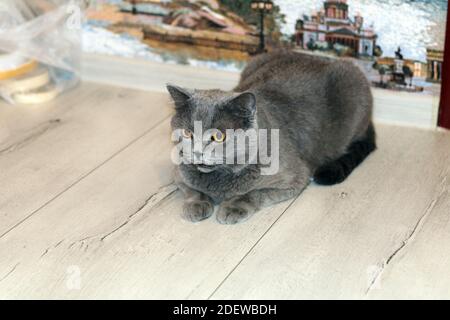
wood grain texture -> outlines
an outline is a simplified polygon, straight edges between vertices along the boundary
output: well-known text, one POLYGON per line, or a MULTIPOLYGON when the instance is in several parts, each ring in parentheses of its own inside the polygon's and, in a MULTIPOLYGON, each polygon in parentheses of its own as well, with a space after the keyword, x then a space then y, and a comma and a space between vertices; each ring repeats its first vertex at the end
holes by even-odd
POLYGON ((93 54, 85 54, 83 58, 83 69, 82 73, 83 79, 90 81, 123 87, 158 92, 166 92, 166 84, 170 83, 191 88, 202 89, 206 89, 219 88, 225 90, 230 90, 238 84, 239 77, 239 73, 209 69, 202 67, 196 67, 165 63, 159 63, 141 59, 131 59, 118 57, 93 54))
POLYGON ((448 230, 443 230, 445 223, 429 231, 435 233, 433 238, 422 237, 422 245, 430 250, 421 252, 427 260, 410 258, 407 271, 402 265, 396 266, 398 257, 408 252, 420 238, 411 239, 429 219, 448 221, 448 179, 450 140, 450 134, 384 126, 378 126, 379 149, 341 185, 329 188, 311 186, 288 210, 212 297, 217 299, 228 298, 250 299, 261 298, 287 299, 310 298, 329 298, 334 299, 383 297, 400 298, 411 296, 418 297, 450 298, 448 281, 438 281, 450 269, 449 261, 440 249, 446 246, 444 252, 448 252, 448 230), (383 281, 384 273, 392 268, 391 277, 383 281), (381 289, 378 295, 373 293, 381 289))
POLYGON ((169 116, 171 112, 166 95, 147 93, 86 83, 82 87, 67 93, 51 103, 40 106, 11 106, 0 102, 0 115, 2 119, 2 131, 0 143, 0 236, 8 231, 59 194, 65 191, 132 141, 169 116))
POLYGON ((264 210, 245 223, 232 226, 219 225, 213 218, 195 225, 181 218, 182 199, 172 182, 172 171, 169 119, 171 112, 166 95, 91 84, 86 84, 50 104, 29 108, 0 105, 0 231, 0 298, 160 298, 164 299, 281 298, 295 299, 302 298, 450 298, 448 274, 450 267, 449 231, 450 193, 450 133, 382 125, 377 125, 379 149, 364 162, 343 184, 332 187, 310 186, 299 198, 264 210))
MULTIPOLYGON (((393 254, 389 265, 385 267, 376 284, 370 292, 369 298, 393 299, 401 297, 407 299, 423 299, 450 298, 450 279, 448 275, 450 267, 450 166, 443 166, 441 172, 437 173, 440 181, 435 187, 433 196, 429 205, 399 249, 393 254)), ((447 163, 450 156, 450 149, 447 145, 446 153, 439 156, 446 156, 447 163)), ((443 145, 447 144, 443 141, 443 145)))
POLYGON ((39 214, 32 217, 0 239, 0 255, 2 259, 0 266, 0 298, 159 298, 207 298, 270 227, 290 203, 286 202, 262 212, 245 224, 227 227, 219 224, 213 219, 195 225, 181 218, 181 197, 172 184, 172 165, 170 161, 169 126, 166 121, 41 210, 39 214), (74 270, 80 274, 80 290, 73 289, 71 277, 74 270))
POLYGON ((47 122, 58 119, 58 115, 75 107, 78 103, 94 93, 98 86, 82 85, 75 90, 71 90, 53 101, 48 103, 37 105, 10 105, 0 100, 0 149, 2 153, 9 152, 14 149, 19 145, 23 145, 23 141, 28 139, 32 136, 34 132, 38 131, 44 127, 47 122))

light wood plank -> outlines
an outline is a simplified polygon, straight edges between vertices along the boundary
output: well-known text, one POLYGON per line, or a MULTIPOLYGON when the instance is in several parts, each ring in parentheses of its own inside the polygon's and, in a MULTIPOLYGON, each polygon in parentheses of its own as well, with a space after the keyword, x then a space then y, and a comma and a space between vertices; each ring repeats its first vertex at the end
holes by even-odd
POLYGON ((265 210, 246 223, 234 226, 222 226, 213 218, 195 225, 181 218, 181 196, 171 184, 173 167, 169 157, 171 149, 169 124, 167 120, 72 188, 49 204, 34 216, 0 239, 0 298, 207 298, 276 220, 289 202, 265 210), (80 270, 80 290, 72 289, 73 277, 80 270))
POLYGON ((374 118, 377 122, 394 125, 399 125, 423 128, 436 128, 437 124, 437 117, 439 105, 439 97, 430 94, 418 93, 408 93, 382 89, 372 88, 372 92, 374 99, 374 118))
POLYGON ((147 90, 157 92, 166 92, 166 84, 170 83, 191 88, 200 89, 208 89, 219 88, 223 90, 231 90, 238 82, 240 76, 238 72, 231 72, 198 67, 164 63, 158 63, 147 60, 139 59, 133 59, 111 56, 92 54, 84 54, 83 59, 83 68, 82 75, 84 80, 142 90, 147 90))
POLYGON ((62 96, 56 101, 46 105, 31 107, 10 106, 0 103, 0 111, 4 116, 3 139, 0 143, 0 236, 8 231, 91 172, 136 138, 142 135, 162 120, 169 117, 172 111, 168 103, 167 95, 136 91, 86 83, 81 88, 62 96))
MULTIPOLYGON (((427 209, 399 250, 393 253, 390 264, 385 265, 376 282, 370 291, 369 298, 395 299, 400 297, 406 299, 434 299, 439 298, 450 299, 450 279, 449 275, 450 265, 450 171, 449 166, 445 166, 439 175, 441 180, 440 184, 436 186, 432 201, 427 209)), ((450 157, 448 148, 440 156, 447 156, 447 162, 450 157)))
POLYGON ((51 127, 51 123, 58 119, 60 115, 73 108, 82 101, 93 94, 100 87, 97 85, 90 85, 84 84, 58 97, 54 100, 44 104, 32 105, 13 105, 7 104, 2 100, 0 100, 0 154, 11 151, 34 137, 41 132, 51 127))
POLYGON ((196 225, 181 220, 181 196, 172 186, 168 121, 155 125, 170 114, 166 96, 93 85, 66 100, 67 104, 25 109, 0 105, 0 118, 12 131, 0 131, 0 149, 5 151, 0 156, 0 231, 4 222, 15 225, 17 214, 36 213, 0 238, 0 298, 208 298, 330 298, 357 298, 450 297, 448 280, 443 280, 449 267, 448 252, 449 170, 450 134, 378 125, 380 148, 343 184, 332 188, 312 186, 290 207, 290 201, 265 210, 247 222, 236 226, 221 226, 212 219, 196 225), (78 270, 80 274, 80 289, 76 288, 78 270), (14 126, 23 117, 24 122, 14 126))
MULTIPOLYGON (((410 237, 419 222, 428 212, 430 206, 440 206, 438 220, 449 221, 443 212, 448 206, 448 182, 444 183, 448 177, 450 142, 450 134, 378 125, 379 149, 342 184, 331 188, 327 187, 312 186, 288 209, 277 223, 215 293, 212 298, 265 299, 332 298, 363 298, 370 297, 380 275, 387 265, 396 263, 392 258, 410 237)), ((432 241, 448 239, 441 229, 440 237, 429 239, 422 237, 421 247, 435 252, 425 255, 433 259, 428 264, 410 257, 409 269, 404 264, 395 269, 390 277, 391 284, 376 297, 405 297, 410 289, 408 282, 415 284, 412 295, 416 297, 450 297, 447 280, 439 283, 438 279, 446 276, 448 268, 448 258, 437 259, 441 253, 432 247, 442 248, 449 242, 432 241), (422 281, 416 279, 417 274, 413 266, 428 266, 420 273, 422 281), (395 291, 387 293, 394 287, 395 291)))

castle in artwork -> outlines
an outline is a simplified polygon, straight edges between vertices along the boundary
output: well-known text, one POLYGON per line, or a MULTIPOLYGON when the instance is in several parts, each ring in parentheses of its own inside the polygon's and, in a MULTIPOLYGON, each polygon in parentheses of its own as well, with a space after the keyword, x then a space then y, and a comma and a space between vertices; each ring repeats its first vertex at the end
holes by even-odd
POLYGON ((305 16, 297 21, 295 35, 297 44, 305 49, 310 49, 314 47, 327 47, 331 49, 337 44, 349 48, 350 54, 357 57, 362 56, 372 57, 376 48, 376 42, 377 36, 372 28, 364 28, 364 18, 359 14, 352 18, 349 17, 347 0, 326 0, 324 3, 324 8, 318 12, 314 13, 309 17, 305 16))

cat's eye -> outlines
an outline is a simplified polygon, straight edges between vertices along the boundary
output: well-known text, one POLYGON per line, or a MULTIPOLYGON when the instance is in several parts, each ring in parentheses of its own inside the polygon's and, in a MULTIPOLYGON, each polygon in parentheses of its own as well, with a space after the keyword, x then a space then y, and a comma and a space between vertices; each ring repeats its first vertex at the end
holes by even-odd
POLYGON ((211 138, 213 141, 218 142, 223 142, 225 139, 225 134, 218 130, 214 132, 211 138))
POLYGON ((183 137, 187 139, 191 139, 193 135, 193 134, 190 130, 186 129, 183 129, 182 132, 183 137))

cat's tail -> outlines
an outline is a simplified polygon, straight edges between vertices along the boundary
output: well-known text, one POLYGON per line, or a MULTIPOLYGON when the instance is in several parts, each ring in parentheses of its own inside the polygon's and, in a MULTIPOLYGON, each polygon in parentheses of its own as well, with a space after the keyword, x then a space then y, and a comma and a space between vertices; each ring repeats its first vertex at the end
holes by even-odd
POLYGON ((376 149, 376 136, 373 124, 370 124, 364 139, 353 142, 349 147, 346 153, 339 158, 318 168, 314 175, 314 180, 317 184, 324 185, 331 185, 340 183, 344 181, 358 165, 362 163, 365 158, 373 151, 376 149))

